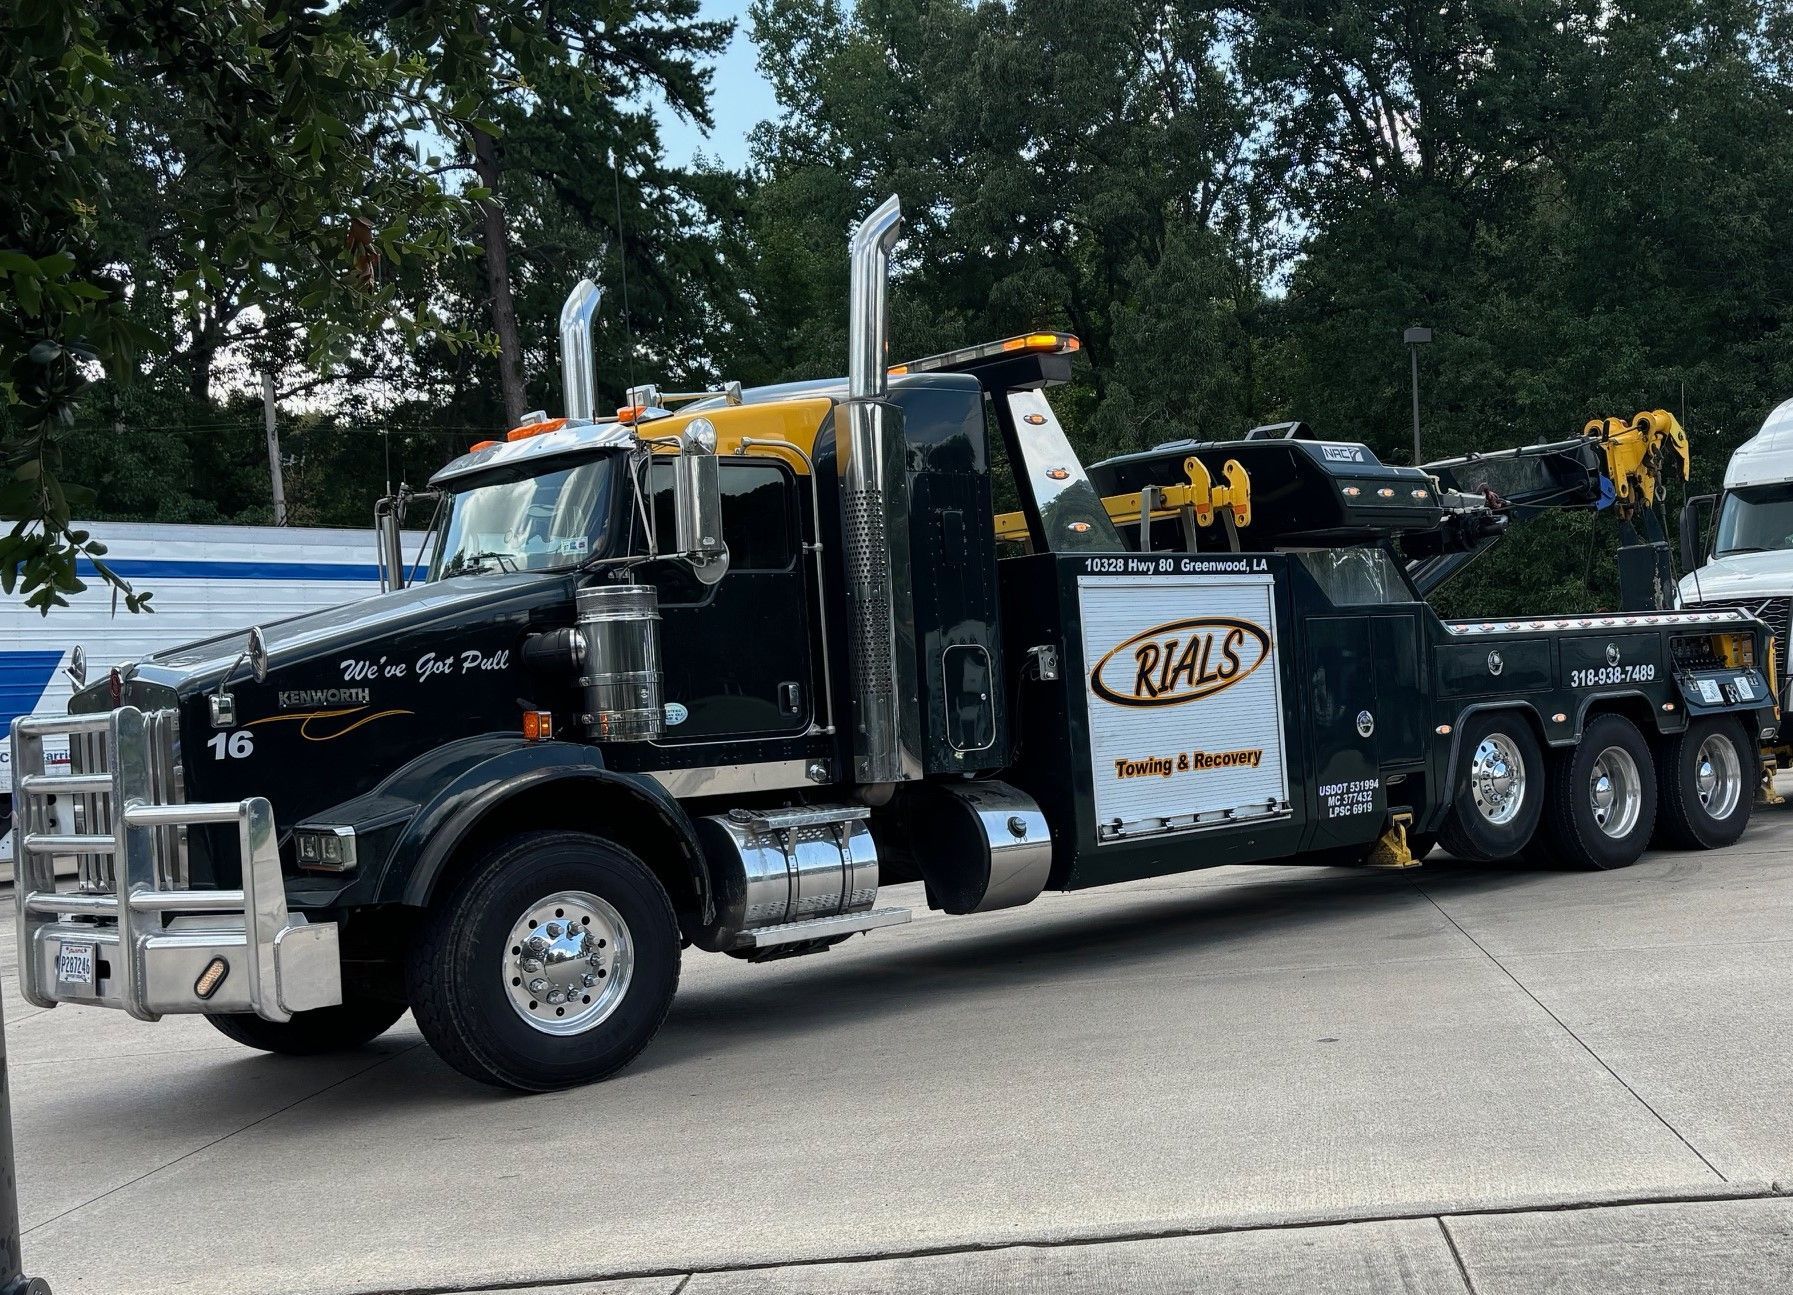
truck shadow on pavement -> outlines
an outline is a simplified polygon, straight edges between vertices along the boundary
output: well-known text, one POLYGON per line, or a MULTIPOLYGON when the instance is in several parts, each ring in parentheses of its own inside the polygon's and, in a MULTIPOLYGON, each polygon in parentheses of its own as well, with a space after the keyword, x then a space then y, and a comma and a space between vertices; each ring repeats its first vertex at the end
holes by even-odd
POLYGON ((1578 875, 1535 864, 1472 864, 1435 854, 1421 869, 1391 874, 1360 869, 1290 870, 1290 875, 1195 886, 1185 884, 1049 895, 1033 907, 961 920, 947 917, 925 945, 892 939, 881 946, 856 941, 818 955, 759 966, 741 965, 730 975, 683 987, 660 1036, 629 1073, 680 1063, 699 1052, 712 1053, 732 1039, 798 1038, 819 1028, 864 1021, 868 1015, 924 1010, 996 989, 1043 990, 1096 975, 1149 974, 1172 963, 1191 980, 1291 967, 1343 967, 1412 960, 1485 957, 1421 890, 1434 887, 1453 898, 1548 889, 1578 875))
MULTIPOLYGON (((1589 887, 1626 882, 1628 874, 1568 872, 1543 862, 1467 863, 1435 852, 1421 868, 1395 873, 1353 868, 1262 870, 1244 879, 1146 881, 1121 889, 1048 894, 1031 906, 962 920, 927 914, 919 885, 891 898, 917 908, 917 926, 850 942, 822 954, 758 965, 690 954, 685 983, 658 1038, 616 1078, 623 1082, 714 1058, 718 1052, 801 1040, 829 1028, 922 1012, 996 993, 1051 993, 1092 977, 1173 973, 1193 981, 1292 968, 1341 969, 1390 963, 1486 957, 1436 904, 1511 894, 1528 907, 1590 894, 1589 887)), ((366 1074, 348 1076, 358 1089, 355 1119, 377 1119, 382 1109, 418 1109, 519 1098, 463 1079, 426 1051, 408 1019, 366 1052, 366 1074)), ((1701 870, 1707 855, 1655 853, 1636 869, 1672 878, 1701 870)), ((219 1065, 214 1075, 250 1077, 293 1060, 245 1056, 219 1065)))

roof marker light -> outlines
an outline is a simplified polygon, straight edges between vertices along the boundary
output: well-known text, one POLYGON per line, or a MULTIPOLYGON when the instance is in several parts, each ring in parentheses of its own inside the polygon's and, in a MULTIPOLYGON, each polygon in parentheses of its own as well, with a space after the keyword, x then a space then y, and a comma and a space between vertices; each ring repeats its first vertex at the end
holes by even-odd
POLYGON ((506 432, 506 441, 515 442, 562 428, 566 425, 568 419, 564 418, 547 419, 532 423, 525 423, 506 432))

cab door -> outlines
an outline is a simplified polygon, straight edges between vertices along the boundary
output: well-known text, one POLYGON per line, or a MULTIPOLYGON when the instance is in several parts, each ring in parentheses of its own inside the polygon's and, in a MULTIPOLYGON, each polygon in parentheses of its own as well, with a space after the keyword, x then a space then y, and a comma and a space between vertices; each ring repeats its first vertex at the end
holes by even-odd
MULTIPOLYGON (((767 457, 724 458, 719 465, 724 540, 730 553, 730 567, 720 582, 705 588, 680 563, 655 563, 653 578, 660 602, 663 697, 668 717, 660 745, 793 736, 808 731, 813 710, 810 627, 796 478, 788 466, 767 457)), ((652 485, 658 534, 674 534, 671 465, 654 463, 652 485)))

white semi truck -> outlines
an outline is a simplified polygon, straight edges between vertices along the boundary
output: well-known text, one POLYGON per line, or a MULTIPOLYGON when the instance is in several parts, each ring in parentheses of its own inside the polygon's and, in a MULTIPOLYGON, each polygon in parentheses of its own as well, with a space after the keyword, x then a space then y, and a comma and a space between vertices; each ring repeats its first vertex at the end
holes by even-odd
MULTIPOLYGON (((1774 408, 1757 433, 1731 456, 1719 494, 1691 497, 1683 509, 1680 532, 1681 562, 1685 574, 1678 585, 1683 608, 1733 608, 1746 610, 1768 624, 1773 634, 1782 715, 1788 712, 1789 622, 1793 599, 1793 402, 1793 398, 1774 408)), ((1793 741, 1793 723, 1783 727, 1778 747, 1793 741)))

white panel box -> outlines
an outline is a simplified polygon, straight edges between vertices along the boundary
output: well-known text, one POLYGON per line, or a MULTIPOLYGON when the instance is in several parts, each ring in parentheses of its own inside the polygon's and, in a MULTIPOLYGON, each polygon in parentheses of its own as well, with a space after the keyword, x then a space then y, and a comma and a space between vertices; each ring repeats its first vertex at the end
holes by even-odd
POLYGON ((1290 814, 1273 577, 1255 574, 1079 578, 1095 813, 1100 843, 1286 817, 1290 814))

